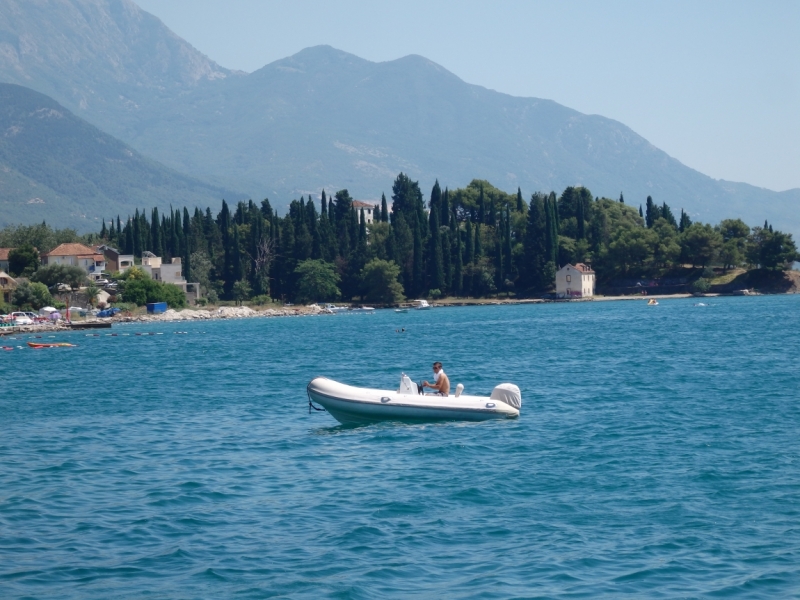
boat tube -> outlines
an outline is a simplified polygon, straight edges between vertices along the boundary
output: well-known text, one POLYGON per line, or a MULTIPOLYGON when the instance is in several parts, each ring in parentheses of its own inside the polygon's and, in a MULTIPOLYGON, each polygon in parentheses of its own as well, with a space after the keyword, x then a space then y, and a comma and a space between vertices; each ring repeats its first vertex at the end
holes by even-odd
POLYGON ((306 386, 311 408, 315 402, 320 405, 342 424, 358 424, 382 421, 426 422, 435 421, 478 421, 518 417, 521 409, 521 394, 517 385, 506 383, 496 386, 490 397, 465 395, 461 393, 463 386, 459 384, 456 395, 423 395, 419 387, 404 373, 401 377, 401 384, 398 390, 384 390, 355 387, 323 377, 316 377, 306 386))

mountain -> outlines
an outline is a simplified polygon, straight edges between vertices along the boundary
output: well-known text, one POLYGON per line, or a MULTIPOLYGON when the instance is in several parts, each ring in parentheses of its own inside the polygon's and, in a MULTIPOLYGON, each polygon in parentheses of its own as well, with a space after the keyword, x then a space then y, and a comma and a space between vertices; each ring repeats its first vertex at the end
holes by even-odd
POLYGON ((309 48, 248 75, 223 69, 168 30, 160 21, 127 0, 0 0, 0 80, 20 83, 50 94, 86 119, 174 169, 281 203, 303 194, 347 187, 356 198, 378 198, 401 170, 429 189, 435 178, 452 189, 478 177, 513 192, 519 185, 526 195, 583 183, 595 194, 617 198, 621 190, 629 203, 640 204, 649 195, 706 222, 737 215, 753 225, 767 219, 786 230, 800 233, 800 190, 776 192, 740 183, 714 180, 680 163, 619 122, 595 115, 585 115, 548 100, 514 97, 466 83, 442 67, 418 55, 377 64, 327 46, 309 48))
POLYGON ((45 221, 61 227, 72 227, 82 231, 99 229, 100 219, 131 215, 136 208, 195 206, 217 206, 223 197, 234 200, 242 196, 178 173, 148 158, 81 119, 47 96, 15 84, 0 84, 0 227, 12 224, 45 221))

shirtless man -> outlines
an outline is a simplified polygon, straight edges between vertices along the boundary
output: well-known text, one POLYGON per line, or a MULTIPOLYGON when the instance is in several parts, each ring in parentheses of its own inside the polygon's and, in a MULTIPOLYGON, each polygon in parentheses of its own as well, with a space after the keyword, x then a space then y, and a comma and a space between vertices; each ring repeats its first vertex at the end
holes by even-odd
POLYGON ((423 387, 428 387, 436 390, 436 395, 448 396, 450 388, 450 383, 448 377, 443 370, 441 362, 436 362, 433 364, 434 378, 434 383, 432 384, 427 381, 423 381, 423 387))

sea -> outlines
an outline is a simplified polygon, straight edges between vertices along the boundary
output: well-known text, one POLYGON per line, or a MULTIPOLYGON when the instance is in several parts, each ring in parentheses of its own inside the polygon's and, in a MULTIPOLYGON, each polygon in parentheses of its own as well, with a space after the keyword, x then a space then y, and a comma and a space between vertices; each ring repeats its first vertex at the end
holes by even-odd
POLYGON ((41 341, 66 341, 77 347, 35 350, 24 347, 30 335, 0 341, 15 348, 0 355, 0 598, 355 598, 800 598, 800 295, 667 299, 652 307, 637 301, 462 307, 396 313, 392 310, 310 317, 115 325, 112 330, 45 335, 41 341), (454 384, 464 383, 466 393, 488 395, 498 382, 517 383, 524 402, 518 420, 340 426, 329 414, 309 409, 305 385, 318 374, 358 386, 394 389, 405 372, 414 380, 430 379, 438 359, 454 384))

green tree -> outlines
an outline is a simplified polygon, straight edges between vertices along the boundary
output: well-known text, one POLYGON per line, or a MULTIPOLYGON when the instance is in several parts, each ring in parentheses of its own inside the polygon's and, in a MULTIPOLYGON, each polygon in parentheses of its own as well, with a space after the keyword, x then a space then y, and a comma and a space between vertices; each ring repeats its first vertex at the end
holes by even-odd
POLYGON ((306 303, 316 301, 332 301, 338 299, 341 295, 339 288, 340 278, 334 265, 321 260, 309 259, 300 262, 295 270, 297 277, 297 292, 296 297, 299 302, 306 303))
POLYGON ((95 307, 95 302, 100 290, 95 283, 90 281, 86 287, 84 288, 83 293, 86 296, 88 304, 92 307, 95 307))
POLYGON ((250 298, 252 291, 252 289, 249 283, 246 279, 240 279, 234 283, 233 288, 233 292, 234 300, 240 305, 246 300, 250 298))
POLYGON ((39 268, 39 253, 31 244, 25 244, 17 248, 11 249, 8 256, 9 268, 9 274, 13 277, 21 276, 22 277, 29 277, 39 268))
POLYGON ((653 240, 654 244, 653 251, 653 259, 656 265, 664 266, 675 263, 679 259, 681 251, 680 240, 679 234, 675 226, 665 217, 659 217, 653 225, 652 230, 656 236, 653 240))
POLYGON ((403 286, 398 280, 401 268, 392 261, 385 261, 378 259, 373 259, 365 265, 362 271, 362 278, 366 299, 371 302, 388 303, 395 303, 403 300, 404 296, 403 286))
POLYGON ((710 264, 715 260, 722 245, 722 236, 711 225, 698 223, 694 223, 687 228, 681 236, 682 251, 692 264, 704 267, 710 264))
POLYGON ((797 249, 791 235, 776 230, 771 232, 768 228, 755 227, 750 237, 747 252, 748 260, 751 264, 758 265, 762 268, 770 270, 780 270, 786 268, 789 263, 798 259, 797 249))
POLYGON ((35 310, 53 304, 53 299, 46 285, 39 282, 28 282, 22 281, 12 293, 10 299, 13 304, 24 309, 29 307, 35 310))
POLYGON ((87 277, 85 272, 79 267, 70 265, 56 264, 41 267, 31 276, 31 280, 42 283, 48 288, 52 288, 59 284, 64 284, 75 290, 82 286, 86 281, 87 277))

